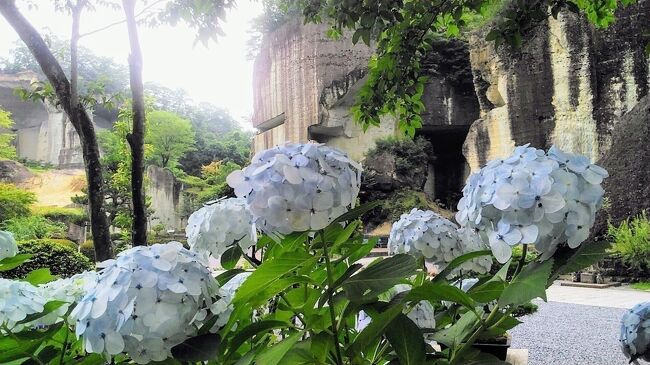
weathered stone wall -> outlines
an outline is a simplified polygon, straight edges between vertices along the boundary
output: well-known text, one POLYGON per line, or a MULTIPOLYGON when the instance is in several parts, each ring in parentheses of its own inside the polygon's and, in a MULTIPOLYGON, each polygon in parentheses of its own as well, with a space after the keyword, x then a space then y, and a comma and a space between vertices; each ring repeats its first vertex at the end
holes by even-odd
POLYGON ((464 146, 464 153, 472 169, 476 170, 488 160, 508 154, 514 146, 529 143, 536 147, 547 148, 553 144, 572 152, 584 154, 597 161, 611 146, 611 134, 623 114, 629 110, 647 93, 650 83, 648 58, 643 50, 650 39, 646 34, 650 28, 650 0, 640 0, 637 4, 620 10, 616 24, 604 30, 596 29, 581 16, 569 13, 560 13, 557 19, 550 18, 525 37, 522 48, 516 51, 504 45, 496 52, 492 43, 484 41, 484 34, 475 34, 470 41, 470 52, 475 88, 481 107, 481 117, 472 126, 464 146))
MULTIPOLYGON (((14 94, 14 89, 22 87, 29 87, 31 82, 37 80, 37 74, 30 72, 24 72, 16 74, 0 74, 0 108, 11 112, 16 134, 15 140, 17 152, 19 157, 51 164, 59 168, 78 168, 83 167, 83 159, 79 139, 77 134, 64 112, 59 108, 39 102, 24 101, 14 94)), ((90 116, 97 121, 96 128, 110 128, 111 122, 95 115, 90 116)))
POLYGON ((163 224, 166 230, 174 230, 179 231, 183 229, 185 225, 184 217, 182 217, 180 210, 182 203, 182 195, 183 185, 174 176, 169 170, 155 166, 148 166, 146 173, 148 183, 145 191, 151 202, 150 208, 154 211, 150 218, 150 228, 159 223, 163 224))

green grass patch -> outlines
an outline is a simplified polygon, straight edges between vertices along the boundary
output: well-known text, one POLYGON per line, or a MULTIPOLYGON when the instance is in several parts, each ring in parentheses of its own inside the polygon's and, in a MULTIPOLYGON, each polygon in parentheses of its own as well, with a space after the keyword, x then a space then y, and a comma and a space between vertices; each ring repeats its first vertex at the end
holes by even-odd
POLYGON ((81 224, 86 221, 88 221, 88 217, 85 210, 82 208, 72 208, 48 206, 33 206, 30 208, 32 215, 44 217, 54 221, 61 222, 68 224, 70 223, 81 224))
POLYGON ((640 283, 636 283, 629 285, 634 289, 645 291, 650 291, 650 282, 638 282, 640 283))

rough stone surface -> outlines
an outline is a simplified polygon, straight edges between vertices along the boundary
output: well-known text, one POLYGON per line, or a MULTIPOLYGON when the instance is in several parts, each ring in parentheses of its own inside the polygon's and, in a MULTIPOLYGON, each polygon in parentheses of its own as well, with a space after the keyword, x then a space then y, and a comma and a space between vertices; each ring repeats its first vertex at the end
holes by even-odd
POLYGON ((608 201, 607 208, 600 211, 597 217, 596 225, 592 231, 594 235, 606 235, 608 219, 613 224, 617 224, 631 216, 638 215, 641 211, 650 209, 650 148, 647 143, 650 139, 650 96, 646 96, 630 111, 623 116, 617 126, 612 136, 612 146, 599 164, 608 170, 610 177, 603 182, 608 201))
POLYGON ((15 161, 5 160, 0 160, 0 182, 5 183, 20 184, 28 180, 32 177, 32 173, 24 166, 20 163, 15 161))
POLYGON ((166 169, 155 166, 149 166, 146 171, 148 184, 146 188, 147 195, 151 198, 151 203, 150 207, 154 212, 149 218, 151 228, 158 223, 165 225, 165 230, 174 230, 178 231, 184 228, 185 224, 185 220, 180 211, 182 203, 182 194, 183 184, 176 180, 172 172, 166 169))
MULTIPOLYGON (((255 150, 261 150, 286 142, 302 142, 312 139, 342 149, 354 159, 362 160, 366 151, 373 147, 377 139, 396 134, 396 121, 391 117, 383 118, 379 127, 369 129, 365 132, 351 120, 350 109, 360 88, 365 82, 368 61, 373 49, 360 43, 353 46, 351 42, 351 34, 344 34, 338 41, 326 37, 327 25, 302 24, 301 19, 294 19, 266 36, 254 67, 254 108, 253 123, 261 132, 255 137, 255 150)), ((426 109, 422 133, 432 133, 452 127, 460 127, 464 132, 479 115, 479 107, 473 87, 468 47, 465 42, 440 40, 422 64, 429 78, 423 98, 426 109)))
MULTIPOLYGON (((48 163, 59 168, 76 168, 83 167, 83 159, 79 139, 77 134, 64 112, 56 107, 40 102, 23 101, 13 93, 16 88, 28 88, 32 82, 37 80, 37 75, 31 71, 14 74, 0 74, 0 108, 10 112, 15 123, 13 127, 16 131, 16 148, 19 157, 31 160, 48 163)), ((111 116, 106 113, 99 115, 92 115, 96 128, 111 128, 111 116), (108 115, 109 119, 105 119, 108 115)))
POLYGON ((496 51, 493 44, 484 40, 485 34, 479 33, 470 38, 470 54, 475 88, 481 108, 481 117, 472 126, 464 146, 464 154, 472 170, 476 170, 488 160, 507 155, 515 145, 530 143, 537 148, 549 148, 553 143, 566 150, 587 155, 594 161, 605 155, 611 144, 611 136, 623 114, 629 110, 647 93, 650 83, 648 58, 644 52, 645 46, 650 39, 646 34, 650 26, 647 20, 650 16, 650 0, 640 0, 637 4, 618 10, 616 24, 604 30, 596 29, 582 16, 562 11, 556 19, 550 18, 524 37, 523 46, 518 51, 503 45, 496 51))

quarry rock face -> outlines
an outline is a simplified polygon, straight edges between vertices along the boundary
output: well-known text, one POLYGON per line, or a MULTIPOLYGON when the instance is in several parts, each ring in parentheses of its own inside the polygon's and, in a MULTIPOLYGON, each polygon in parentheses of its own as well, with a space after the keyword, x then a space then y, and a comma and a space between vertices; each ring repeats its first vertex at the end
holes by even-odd
MULTIPOLYGON (((21 158, 47 163, 59 168, 83 168, 83 157, 78 136, 67 116, 61 109, 48 103, 27 101, 22 100, 13 92, 18 88, 29 88, 31 82, 38 80, 38 76, 32 72, 23 72, 15 74, 0 74, 0 108, 10 112, 15 123, 13 128, 16 132, 16 147, 18 155, 21 158)), ((96 129, 110 128, 111 122, 100 115, 90 115, 95 121, 96 129)))
POLYGON ((646 96, 638 102, 634 108, 623 116, 612 134, 612 146, 599 164, 608 170, 610 177, 604 180, 603 185, 606 192, 607 203, 597 217, 595 226, 592 233, 597 236, 606 235, 608 222, 616 225, 629 217, 639 214, 644 210, 650 209, 650 170, 649 164, 650 158, 650 148, 647 143, 650 139, 650 96, 646 96))
POLYGON ((617 129, 622 116, 634 107, 641 98, 646 95, 650 86, 649 61, 644 49, 650 38, 647 33, 650 28, 650 0, 641 0, 636 4, 618 10, 616 23, 605 29, 595 29, 583 16, 561 11, 557 19, 550 18, 525 35, 521 49, 515 50, 505 45, 496 50, 492 42, 486 42, 484 33, 474 34, 470 40, 470 54, 476 94, 480 104, 480 117, 471 127, 463 149, 464 154, 472 170, 476 170, 489 160, 509 154, 514 146, 529 143, 538 148, 547 148, 554 144, 565 150, 586 155, 595 161, 604 156, 612 145, 612 132, 617 129))
POLYGON ((165 230, 172 230, 179 231, 185 227, 185 222, 181 210, 183 185, 176 179, 171 171, 167 169, 155 166, 148 166, 146 171, 147 181, 146 191, 151 203, 150 207, 153 211, 150 217, 150 227, 160 224, 164 225, 165 230))

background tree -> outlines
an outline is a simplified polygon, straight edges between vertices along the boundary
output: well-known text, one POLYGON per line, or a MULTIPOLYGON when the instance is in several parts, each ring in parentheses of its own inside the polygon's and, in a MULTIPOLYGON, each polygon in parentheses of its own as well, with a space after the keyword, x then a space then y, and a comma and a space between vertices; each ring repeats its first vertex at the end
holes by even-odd
POLYGON ((148 132, 145 138, 146 142, 151 145, 151 162, 156 165, 162 167, 173 168, 177 167, 180 158, 187 152, 193 149, 194 143, 194 133, 190 122, 173 113, 164 111, 154 111, 148 114, 147 125, 148 132))
POLYGON ((145 121, 146 116, 144 94, 144 85, 142 77, 143 62, 135 13, 135 0, 123 0, 122 2, 128 31, 130 48, 129 63, 130 84, 132 99, 132 131, 125 136, 131 149, 131 191, 133 206, 133 212, 132 241, 134 245, 147 245, 147 220, 145 202, 145 194, 143 186, 144 180, 144 155, 145 121))
POLYGON ((102 170, 98 145, 93 124, 89 115, 84 105, 73 97, 74 96, 71 84, 62 68, 41 36, 20 12, 16 6, 14 0, 0 1, 0 12, 24 42, 40 66, 44 74, 52 86, 58 102, 68 116, 71 123, 80 137, 88 187, 88 192, 92 234, 95 244, 96 256, 99 261, 112 257, 109 228, 103 204, 104 195, 103 191, 102 170))
POLYGON ((12 125, 13 127, 13 122, 10 117, 10 113, 1 109, 0 110, 0 160, 7 159, 13 160, 17 157, 16 152, 15 146, 13 144, 13 140, 15 136, 11 131, 12 125))

